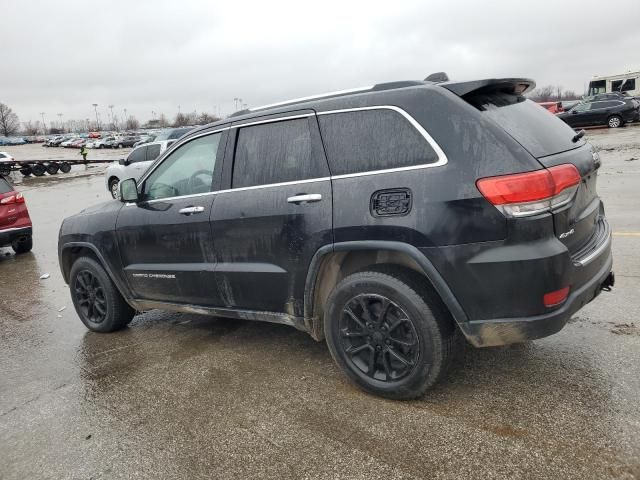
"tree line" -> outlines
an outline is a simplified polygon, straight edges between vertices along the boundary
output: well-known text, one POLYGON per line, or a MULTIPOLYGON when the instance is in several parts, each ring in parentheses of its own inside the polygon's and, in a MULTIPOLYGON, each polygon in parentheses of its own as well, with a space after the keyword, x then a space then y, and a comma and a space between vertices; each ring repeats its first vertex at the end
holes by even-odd
POLYGON ((204 112, 199 113, 194 112, 185 114, 180 112, 174 117, 173 121, 169 121, 165 114, 161 113, 157 119, 152 119, 141 125, 140 121, 134 115, 129 115, 124 122, 119 122, 115 118, 110 122, 98 123, 89 119, 83 120, 69 120, 57 122, 51 121, 49 127, 39 121, 28 121, 20 123, 18 115, 7 105, 0 101, 0 136, 9 137, 21 133, 27 136, 34 136, 40 134, 57 134, 71 132, 80 132, 100 130, 109 130, 113 131, 126 130, 136 130, 140 128, 156 128, 179 127, 208 124, 220 120, 217 116, 204 112))
POLYGON ((579 100, 583 97, 575 92, 576 91, 563 89, 563 87, 558 85, 548 85, 546 86, 538 87, 526 95, 528 99, 538 102, 543 102, 567 100, 579 100))

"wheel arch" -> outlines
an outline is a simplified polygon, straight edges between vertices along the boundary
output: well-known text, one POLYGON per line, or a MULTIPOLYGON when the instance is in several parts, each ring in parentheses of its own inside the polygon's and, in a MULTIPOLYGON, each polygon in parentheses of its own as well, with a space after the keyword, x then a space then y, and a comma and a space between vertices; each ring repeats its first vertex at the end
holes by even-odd
POLYGON ((69 278, 71 269, 74 262, 79 258, 85 256, 89 257, 98 262, 105 270, 118 291, 127 302, 134 308, 136 308, 135 302, 132 302, 130 292, 117 276, 114 275, 109 265, 104 258, 95 245, 87 242, 71 242, 62 246, 60 253, 60 257, 59 261, 61 270, 65 283, 69 284, 69 278))
POLYGON ((429 260, 414 246, 400 242, 386 241, 354 241, 333 244, 322 247, 315 253, 308 270, 305 287, 304 304, 304 312, 305 324, 312 337, 321 341, 324 337, 323 325, 324 303, 337 283, 345 277, 368 266, 384 263, 395 265, 415 271, 422 275, 440 298, 458 324, 468 321, 466 314, 445 281, 429 260))

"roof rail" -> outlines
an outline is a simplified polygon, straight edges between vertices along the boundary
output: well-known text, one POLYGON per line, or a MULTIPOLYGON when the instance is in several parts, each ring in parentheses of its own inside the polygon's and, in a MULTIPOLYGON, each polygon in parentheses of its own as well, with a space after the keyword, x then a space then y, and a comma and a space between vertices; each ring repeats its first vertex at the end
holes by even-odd
MULTIPOLYGON (((305 101, 325 98, 338 96, 345 95, 352 93, 364 92, 373 88, 372 86, 365 86, 367 87, 362 87, 332 92, 293 99, 288 100, 260 106, 258 107, 250 108, 249 111, 251 112, 264 109, 296 103, 300 103, 305 101)), ((242 112, 236 112, 238 114, 242 112)), ((235 116, 236 114, 231 115, 235 116)))

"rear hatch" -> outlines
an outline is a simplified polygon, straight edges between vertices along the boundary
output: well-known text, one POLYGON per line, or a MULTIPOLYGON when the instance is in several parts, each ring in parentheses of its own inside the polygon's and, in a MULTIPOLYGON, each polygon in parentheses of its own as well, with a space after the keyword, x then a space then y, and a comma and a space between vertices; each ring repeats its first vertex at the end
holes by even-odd
POLYGON ((543 167, 548 168, 563 164, 573 164, 580 173, 581 180, 573 201, 553 211, 555 235, 563 242, 574 257, 596 238, 605 224, 601 220, 601 203, 596 192, 597 169, 600 165, 599 159, 591 146, 581 138, 576 138, 576 132, 561 120, 542 107, 521 95, 536 85, 532 81, 524 79, 500 79, 442 85, 460 96, 495 122, 537 159, 543 167))

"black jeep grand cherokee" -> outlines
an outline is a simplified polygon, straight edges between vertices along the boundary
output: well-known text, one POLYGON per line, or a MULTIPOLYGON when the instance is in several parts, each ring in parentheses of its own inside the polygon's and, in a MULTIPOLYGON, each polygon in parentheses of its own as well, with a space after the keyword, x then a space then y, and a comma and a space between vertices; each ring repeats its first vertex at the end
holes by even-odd
POLYGON ((121 202, 113 200, 64 220, 59 235, 59 261, 78 315, 89 329, 105 333, 125 327, 136 312, 155 308, 289 324, 319 340, 326 338, 331 354, 350 379, 366 390, 391 398, 418 397, 442 376, 450 359, 457 329, 476 347, 500 345, 543 337, 560 331, 572 314, 613 283, 610 231, 596 188, 598 154, 563 122, 521 95, 534 85, 527 79, 500 79, 459 83, 399 82, 293 101, 243 112, 186 134, 159 158, 139 181, 121 182, 121 202))

